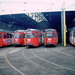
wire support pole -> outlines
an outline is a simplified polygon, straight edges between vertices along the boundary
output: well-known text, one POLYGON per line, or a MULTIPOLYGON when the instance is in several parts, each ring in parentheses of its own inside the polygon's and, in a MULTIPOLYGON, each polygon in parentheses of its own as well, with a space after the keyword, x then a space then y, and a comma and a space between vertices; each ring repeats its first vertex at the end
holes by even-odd
POLYGON ((65 8, 65 2, 63 2, 64 12, 64 46, 66 46, 66 31, 67 33, 66 28, 66 19, 65 8))

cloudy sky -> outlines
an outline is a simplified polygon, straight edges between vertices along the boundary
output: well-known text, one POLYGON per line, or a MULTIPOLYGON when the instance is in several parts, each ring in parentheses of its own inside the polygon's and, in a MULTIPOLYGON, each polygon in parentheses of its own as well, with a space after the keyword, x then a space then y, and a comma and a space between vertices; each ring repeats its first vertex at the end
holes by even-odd
POLYGON ((75 8, 75 0, 0 0, 0 14, 3 13, 18 13, 31 12, 46 12, 57 11, 61 11, 62 5, 64 1, 65 3, 65 5, 66 11, 70 11, 73 10, 74 12, 75 8))

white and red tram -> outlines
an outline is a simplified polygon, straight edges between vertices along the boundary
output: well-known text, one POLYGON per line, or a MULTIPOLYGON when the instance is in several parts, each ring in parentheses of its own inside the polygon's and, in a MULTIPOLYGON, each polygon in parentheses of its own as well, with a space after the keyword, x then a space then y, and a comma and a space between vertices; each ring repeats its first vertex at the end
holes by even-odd
POLYGON ((12 45, 13 43, 12 36, 12 32, 10 31, 5 30, 1 29, 0 30, 0 47, 5 46, 12 45))
POLYGON ((75 46, 75 27, 73 27, 70 32, 70 34, 69 39, 71 44, 75 46))
POLYGON ((15 30, 13 35, 14 41, 14 45, 17 46, 21 46, 25 45, 25 30, 17 30, 16 31, 15 30))
POLYGON ((27 29, 26 32, 26 46, 31 47, 29 46, 34 46, 34 47, 38 46, 42 44, 42 32, 40 30, 36 29, 27 29))
POLYGON ((56 46, 58 42, 58 35, 56 30, 54 29, 45 29, 44 36, 44 45, 47 46, 53 45, 56 46))

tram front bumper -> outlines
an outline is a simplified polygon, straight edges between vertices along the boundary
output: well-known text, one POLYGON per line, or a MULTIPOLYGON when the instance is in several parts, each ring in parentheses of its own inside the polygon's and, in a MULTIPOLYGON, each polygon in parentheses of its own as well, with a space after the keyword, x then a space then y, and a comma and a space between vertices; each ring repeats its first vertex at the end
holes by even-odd
POLYGON ((55 45, 53 43, 49 43, 45 44, 48 46, 55 45))
POLYGON ((35 46, 32 44, 26 44, 26 46, 35 46))

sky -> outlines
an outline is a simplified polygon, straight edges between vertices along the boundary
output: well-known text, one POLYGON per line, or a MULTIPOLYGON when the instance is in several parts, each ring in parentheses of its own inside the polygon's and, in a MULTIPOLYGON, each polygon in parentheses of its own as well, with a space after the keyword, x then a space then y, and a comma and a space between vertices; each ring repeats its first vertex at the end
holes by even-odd
POLYGON ((57 11, 61 11, 62 5, 64 1, 65 3, 65 10, 68 11, 73 11, 71 10, 75 11, 75 0, 0 0, 0 15, 3 14, 7 14, 11 13, 9 14, 17 13, 21 13, 34 12, 48 12, 57 11))

